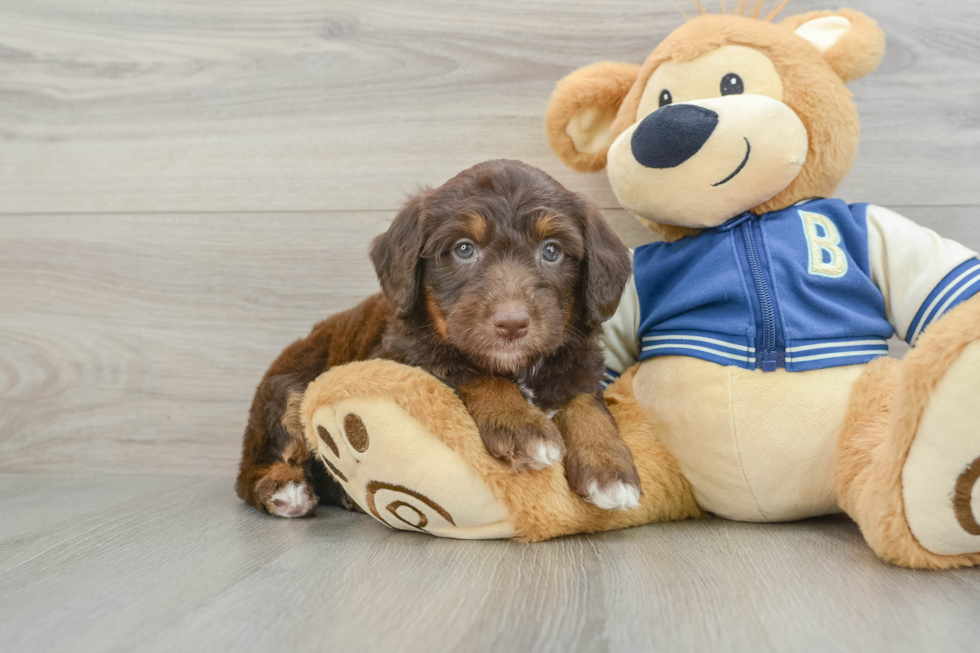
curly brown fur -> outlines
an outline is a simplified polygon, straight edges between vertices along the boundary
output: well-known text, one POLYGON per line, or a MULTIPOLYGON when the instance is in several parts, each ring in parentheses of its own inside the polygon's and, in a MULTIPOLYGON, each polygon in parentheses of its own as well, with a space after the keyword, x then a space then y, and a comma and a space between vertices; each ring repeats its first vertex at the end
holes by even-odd
POLYGON ((489 377, 482 377, 459 388, 459 394, 478 427, 486 449, 492 455, 511 464, 514 469, 520 471, 541 467, 539 456, 534 455, 544 446, 546 452, 550 446, 556 458, 560 458, 564 451, 562 433, 541 409, 528 403, 515 384, 504 379, 489 377))
POLYGON ((569 191, 540 170, 515 161, 498 160, 477 164, 435 189, 422 190, 402 207, 388 231, 375 240, 370 251, 384 294, 318 324, 307 338, 292 344, 271 367, 257 390, 245 435, 241 468, 236 488, 240 497, 256 508, 276 513, 271 497, 288 482, 324 478, 316 488, 321 502, 340 506, 347 501, 342 489, 309 459, 294 452, 295 403, 289 399, 330 367, 357 360, 384 358, 423 368, 461 394, 470 408, 491 451, 520 468, 540 464, 540 441, 553 443, 550 453, 561 456, 555 425, 545 417, 545 411, 562 409, 578 395, 598 393, 604 361, 598 340, 601 323, 613 314, 631 270, 628 252, 592 203, 569 191), (472 258, 462 258, 457 248, 464 240, 472 249, 472 258), (288 475, 276 465, 294 469, 288 475))
POLYGON ((589 483, 595 483, 599 492, 607 491, 611 484, 619 482, 639 488, 640 480, 629 448, 620 436, 617 424, 600 394, 580 394, 556 415, 555 420, 564 435, 568 452, 565 462, 566 474, 570 488, 579 494, 585 496, 590 494, 589 483))
POLYGON ((438 189, 422 191, 406 204, 388 231, 373 242, 372 256, 384 292, 398 316, 389 323, 383 342, 383 357, 421 367, 455 389, 485 375, 507 379, 523 387, 525 396, 545 410, 563 406, 579 393, 596 391, 604 364, 597 338, 601 323, 613 314, 631 270, 628 252, 592 203, 562 187, 544 172, 515 161, 489 161, 462 172, 438 189), (514 340, 500 335, 494 325, 495 313, 503 306, 527 312, 527 332, 514 340), (477 250, 472 259, 459 260, 453 248, 465 239, 477 250), (561 249, 560 259, 553 263, 542 262, 542 246, 551 243, 561 249))
MULTIPOLYGON (((386 233, 374 241, 371 254, 385 293, 399 317, 390 321, 382 345, 382 357, 424 368, 458 392, 477 422, 489 451, 519 469, 544 466, 560 459, 562 451, 554 425, 543 413, 564 408, 580 394, 598 394, 604 365, 598 338, 601 323, 613 314, 631 270, 628 252, 591 202, 567 190, 541 171, 515 161, 490 161, 465 171, 438 189, 425 191, 412 198, 386 233), (519 337, 501 335, 498 318, 502 313, 524 315, 526 324, 519 337), (547 247, 557 248, 557 259, 547 260, 547 247)), ((577 487, 586 488, 590 481, 625 475, 637 479, 630 454, 619 440, 624 456, 595 459, 600 466, 586 471, 577 487)), ((618 440, 615 424, 604 431, 618 440)))
MULTIPOLYGON (((320 501, 332 505, 342 505, 347 498, 342 488, 325 473, 317 474, 310 468, 314 463, 308 455, 301 427, 295 428, 296 394, 300 396, 310 382, 330 367, 373 356, 378 349, 390 312, 383 295, 375 295, 353 309, 337 314, 317 324, 308 336, 293 343, 282 352, 266 373, 259 385, 253 400, 243 440, 242 458, 235 490, 239 497, 257 509, 275 514, 279 513, 272 497, 290 482, 302 485, 305 492, 312 500, 315 488, 320 501), (318 477, 322 482, 311 485, 310 476, 318 477)), ((316 501, 310 501, 311 510, 316 501)))

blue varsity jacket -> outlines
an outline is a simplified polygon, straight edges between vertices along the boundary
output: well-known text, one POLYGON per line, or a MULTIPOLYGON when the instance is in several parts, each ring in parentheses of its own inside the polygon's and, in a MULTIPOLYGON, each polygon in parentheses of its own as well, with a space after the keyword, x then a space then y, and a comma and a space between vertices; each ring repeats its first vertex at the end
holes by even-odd
POLYGON ((881 207, 819 198, 759 216, 746 213, 710 230, 671 243, 655 242, 634 250, 634 273, 616 315, 604 325, 604 338, 607 350, 607 382, 637 361, 665 355, 683 355, 751 370, 773 371, 781 367, 792 372, 863 363, 888 353, 887 339, 897 332, 911 344, 938 317, 980 291, 980 258, 968 249, 881 207))

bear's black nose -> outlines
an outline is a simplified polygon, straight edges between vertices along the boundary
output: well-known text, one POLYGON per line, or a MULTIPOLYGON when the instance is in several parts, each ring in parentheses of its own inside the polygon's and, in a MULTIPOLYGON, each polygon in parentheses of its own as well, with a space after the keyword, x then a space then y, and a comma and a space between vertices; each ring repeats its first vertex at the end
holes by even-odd
POLYGON ((658 169, 673 168, 683 163, 696 154, 710 137, 719 122, 718 113, 695 105, 680 104, 665 106, 651 113, 640 122, 632 135, 631 148, 634 158, 645 167, 658 169))

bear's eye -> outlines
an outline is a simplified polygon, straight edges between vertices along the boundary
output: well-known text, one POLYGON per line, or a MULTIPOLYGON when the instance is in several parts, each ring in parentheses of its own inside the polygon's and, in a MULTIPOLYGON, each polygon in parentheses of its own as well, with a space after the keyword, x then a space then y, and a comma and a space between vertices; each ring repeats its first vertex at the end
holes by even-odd
POLYGON ((669 90, 665 89, 660 93, 659 100, 659 107, 663 107, 672 104, 673 99, 671 94, 669 90))
POLYGON ((722 96, 742 94, 744 93, 744 85, 742 80, 736 73, 729 73, 724 76, 721 82, 720 88, 722 96))

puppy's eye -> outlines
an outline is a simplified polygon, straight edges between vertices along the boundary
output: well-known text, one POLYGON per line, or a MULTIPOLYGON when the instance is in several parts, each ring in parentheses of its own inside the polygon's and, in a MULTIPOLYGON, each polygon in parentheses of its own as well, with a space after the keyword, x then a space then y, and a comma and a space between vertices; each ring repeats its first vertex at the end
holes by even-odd
POLYGON ((454 257, 459 260, 468 261, 473 259, 476 254, 477 249, 474 243, 468 239, 461 239, 454 244, 452 252, 454 257))
POLYGON ((543 260, 549 263, 555 263, 561 260, 563 253, 556 241, 548 241, 543 244, 541 250, 541 256, 543 260))
POLYGON ((744 85, 740 76, 734 73, 729 73, 724 76, 721 82, 720 89, 722 96, 742 94, 744 93, 744 85))
POLYGON ((659 107, 663 107, 672 104, 673 100, 672 95, 669 90, 665 89, 661 91, 659 98, 659 107))

